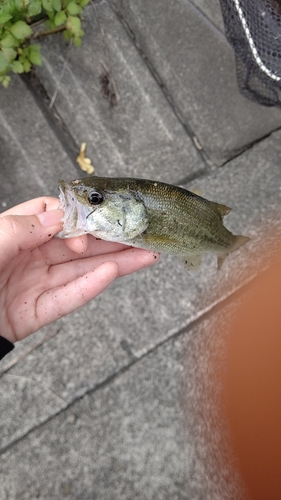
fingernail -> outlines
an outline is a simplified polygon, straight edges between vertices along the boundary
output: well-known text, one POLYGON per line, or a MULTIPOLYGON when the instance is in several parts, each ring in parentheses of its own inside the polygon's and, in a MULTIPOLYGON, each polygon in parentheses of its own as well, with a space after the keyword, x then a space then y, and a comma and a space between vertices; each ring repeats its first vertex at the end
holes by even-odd
POLYGON ((56 225, 60 223, 64 213, 62 210, 52 210, 41 213, 36 215, 39 220, 41 225, 45 227, 50 227, 56 225))

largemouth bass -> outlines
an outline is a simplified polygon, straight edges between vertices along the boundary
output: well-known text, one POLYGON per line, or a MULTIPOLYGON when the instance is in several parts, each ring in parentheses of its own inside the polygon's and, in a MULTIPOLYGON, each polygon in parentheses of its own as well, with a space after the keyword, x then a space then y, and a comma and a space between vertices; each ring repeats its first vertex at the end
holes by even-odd
POLYGON ((227 255, 247 242, 249 238, 244 236, 234 235, 223 225, 223 217, 229 213, 231 209, 224 205, 207 200, 183 188, 151 180, 128 178, 107 178, 95 176, 69 182, 59 181, 60 197, 60 208, 64 210, 63 229, 57 236, 61 238, 70 238, 88 233, 104 240, 121 243, 163 253, 179 256, 188 270, 196 270, 200 265, 202 255, 207 252, 214 252, 218 257, 218 268, 227 255))

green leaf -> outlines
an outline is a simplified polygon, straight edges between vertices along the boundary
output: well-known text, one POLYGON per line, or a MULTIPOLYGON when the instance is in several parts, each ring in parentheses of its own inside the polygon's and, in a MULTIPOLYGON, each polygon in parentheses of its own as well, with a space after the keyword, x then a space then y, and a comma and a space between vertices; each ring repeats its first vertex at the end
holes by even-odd
POLYGON ((62 12, 58 12, 55 16, 54 21, 55 26, 59 26, 65 23, 67 18, 67 17, 64 11, 60 11, 62 12))
POLYGON ((61 11, 62 6, 61 5, 61 0, 52 0, 52 5, 54 10, 57 12, 61 11))
POLYGON ((42 10, 42 5, 41 0, 32 0, 29 4, 28 6, 27 15, 31 17, 40 14, 42 10))
POLYGON ((3 24, 4 24, 12 18, 12 16, 10 14, 6 13, 1 13, 0 16, 0 25, 3 24))
POLYGON ((53 20, 50 19, 45 22, 45 26, 49 29, 52 30, 56 28, 56 26, 53 20))
POLYGON ((79 3, 82 8, 86 6, 90 1, 91 0, 79 0, 79 3))
POLYGON ((10 76, 4 75, 6 76, 1 76, 0 79, 0 81, 5 88, 7 88, 10 82, 11 78, 10 76))
POLYGON ((73 1, 72 1, 68 4, 67 9, 68 13, 72 16, 76 16, 76 15, 81 13, 81 7, 78 5, 73 1))
POLYGON ((14 60, 17 56, 17 51, 11 48, 3 48, 1 52, 6 60, 6 61, 10 62, 14 60))
POLYGON ((7 2, 7 0, 1 0, 0 8, 1 12, 4 11, 2 12, 7 12, 7 10, 10 10, 10 2, 7 2))
POLYGON ((9 67, 9 63, 4 57, 1 51, 0 54, 0 72, 2 72, 6 71, 9 67))
POLYGON ((21 57, 24 58, 28 58, 29 56, 30 48, 28 47, 26 47, 22 49, 21 53, 21 57))
POLYGON ((10 2, 10 5, 13 5, 15 9, 16 10, 21 12, 21 10, 22 12, 25 6, 25 4, 23 0, 12 0, 14 1, 10 2))
POLYGON ((81 38, 76 36, 74 38, 74 43, 76 47, 80 47, 82 42, 81 38))
POLYGON ((46 10, 44 11, 50 11, 50 12, 54 10, 53 8, 52 1, 53 0, 42 0, 42 4, 44 9, 46 10))
POLYGON ((29 52, 40 52, 40 44, 31 44, 29 47, 29 52))
POLYGON ((66 25, 67 29, 76 36, 79 36, 80 32, 81 24, 81 22, 79 18, 74 16, 69 16, 66 25))
POLYGON ((42 63, 42 61, 40 53, 37 51, 30 51, 29 59, 31 63, 35 65, 39 65, 39 67, 42 63))
POLYGON ((16 73, 20 74, 24 72, 24 68, 22 64, 18 61, 13 61, 11 65, 12 69, 13 72, 16 73))
POLYGON ((64 30, 66 31, 63 31, 63 37, 68 41, 70 41, 73 37, 72 33, 68 30, 64 30))
POLYGON ((15 48, 21 43, 10 33, 6 32, 6 33, 0 42, 0 45, 4 48, 15 48))
POLYGON ((23 63, 23 66, 24 72, 29 72, 31 67, 31 63, 26 59, 23 63))
POLYGON ((15 38, 20 39, 24 39, 28 37, 32 34, 32 30, 28 24, 23 21, 17 21, 10 29, 11 33, 13 34, 15 38))
POLYGON ((22 55, 20 55, 18 59, 20 63, 21 62, 23 65, 25 61, 26 61, 27 57, 22 55))

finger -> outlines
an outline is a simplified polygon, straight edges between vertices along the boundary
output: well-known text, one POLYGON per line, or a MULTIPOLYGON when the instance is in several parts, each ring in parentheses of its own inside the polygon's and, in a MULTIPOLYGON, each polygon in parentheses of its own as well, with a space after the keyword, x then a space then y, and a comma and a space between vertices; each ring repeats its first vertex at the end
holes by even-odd
POLYGON ((123 244, 119 243, 102 240, 91 235, 88 235, 88 251, 90 255, 94 255, 112 252, 119 251, 123 250, 128 248, 128 245, 123 244))
POLYGON ((118 275, 118 265, 114 262, 108 262, 104 264, 69 283, 64 286, 53 289, 43 293, 37 301, 36 314, 39 324, 38 328, 70 313, 88 302, 102 292, 118 275))
POLYGON ((70 250, 76 254, 85 254, 88 248, 88 236, 86 233, 85 235, 73 238, 67 238, 65 239, 66 245, 70 250))
POLYGON ((0 214, 0 218, 7 215, 29 215, 38 214, 45 211, 54 210, 58 208, 59 202, 59 198, 49 197, 41 197, 34 199, 30 200, 16 206, 0 214))
POLYGON ((119 272, 118 276, 120 277, 134 272, 145 267, 152 265, 158 260, 159 254, 141 249, 131 247, 126 250, 111 253, 88 258, 81 259, 74 261, 56 265, 50 267, 48 275, 48 288, 58 287, 70 282, 85 274, 104 263, 111 261, 118 263, 119 272))
POLYGON ((115 260, 118 264, 119 268, 119 277, 127 275, 144 268, 149 267, 153 265, 158 261, 160 257, 159 253, 142 249, 136 248, 129 248, 128 250, 124 250, 118 253, 118 258, 115 260))
POLYGON ((60 220, 64 213, 60 210, 52 210, 36 215, 7 215, 0 218, 0 237, 1 245, 0 264, 4 264, 14 258, 20 250, 34 249, 52 238, 62 227, 60 220))
MULTIPOLYGON (((47 266, 69 262, 96 256, 96 255, 114 253, 128 248, 129 247, 118 243, 109 242, 101 240, 96 240, 94 237, 90 236, 86 238, 89 242, 87 250, 84 252, 78 253, 67 246, 68 239, 53 238, 40 248, 40 250, 44 256, 45 262, 47 266)), ((79 237, 74 239, 81 238, 79 237)))
POLYGON ((73 238, 66 238, 65 243, 73 252, 87 256, 91 255, 95 255, 99 253, 107 253, 111 251, 118 251, 128 246, 123 244, 106 241, 88 234, 85 235, 73 238))

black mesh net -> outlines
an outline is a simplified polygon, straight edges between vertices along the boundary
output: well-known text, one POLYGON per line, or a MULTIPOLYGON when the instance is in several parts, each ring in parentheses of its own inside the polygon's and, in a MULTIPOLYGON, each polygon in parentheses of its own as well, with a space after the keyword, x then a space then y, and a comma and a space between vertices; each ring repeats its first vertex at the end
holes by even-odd
POLYGON ((237 79, 240 90, 243 95, 263 105, 281 107, 281 0, 220 0, 223 14, 226 34, 227 38, 235 50, 236 59, 237 79))

